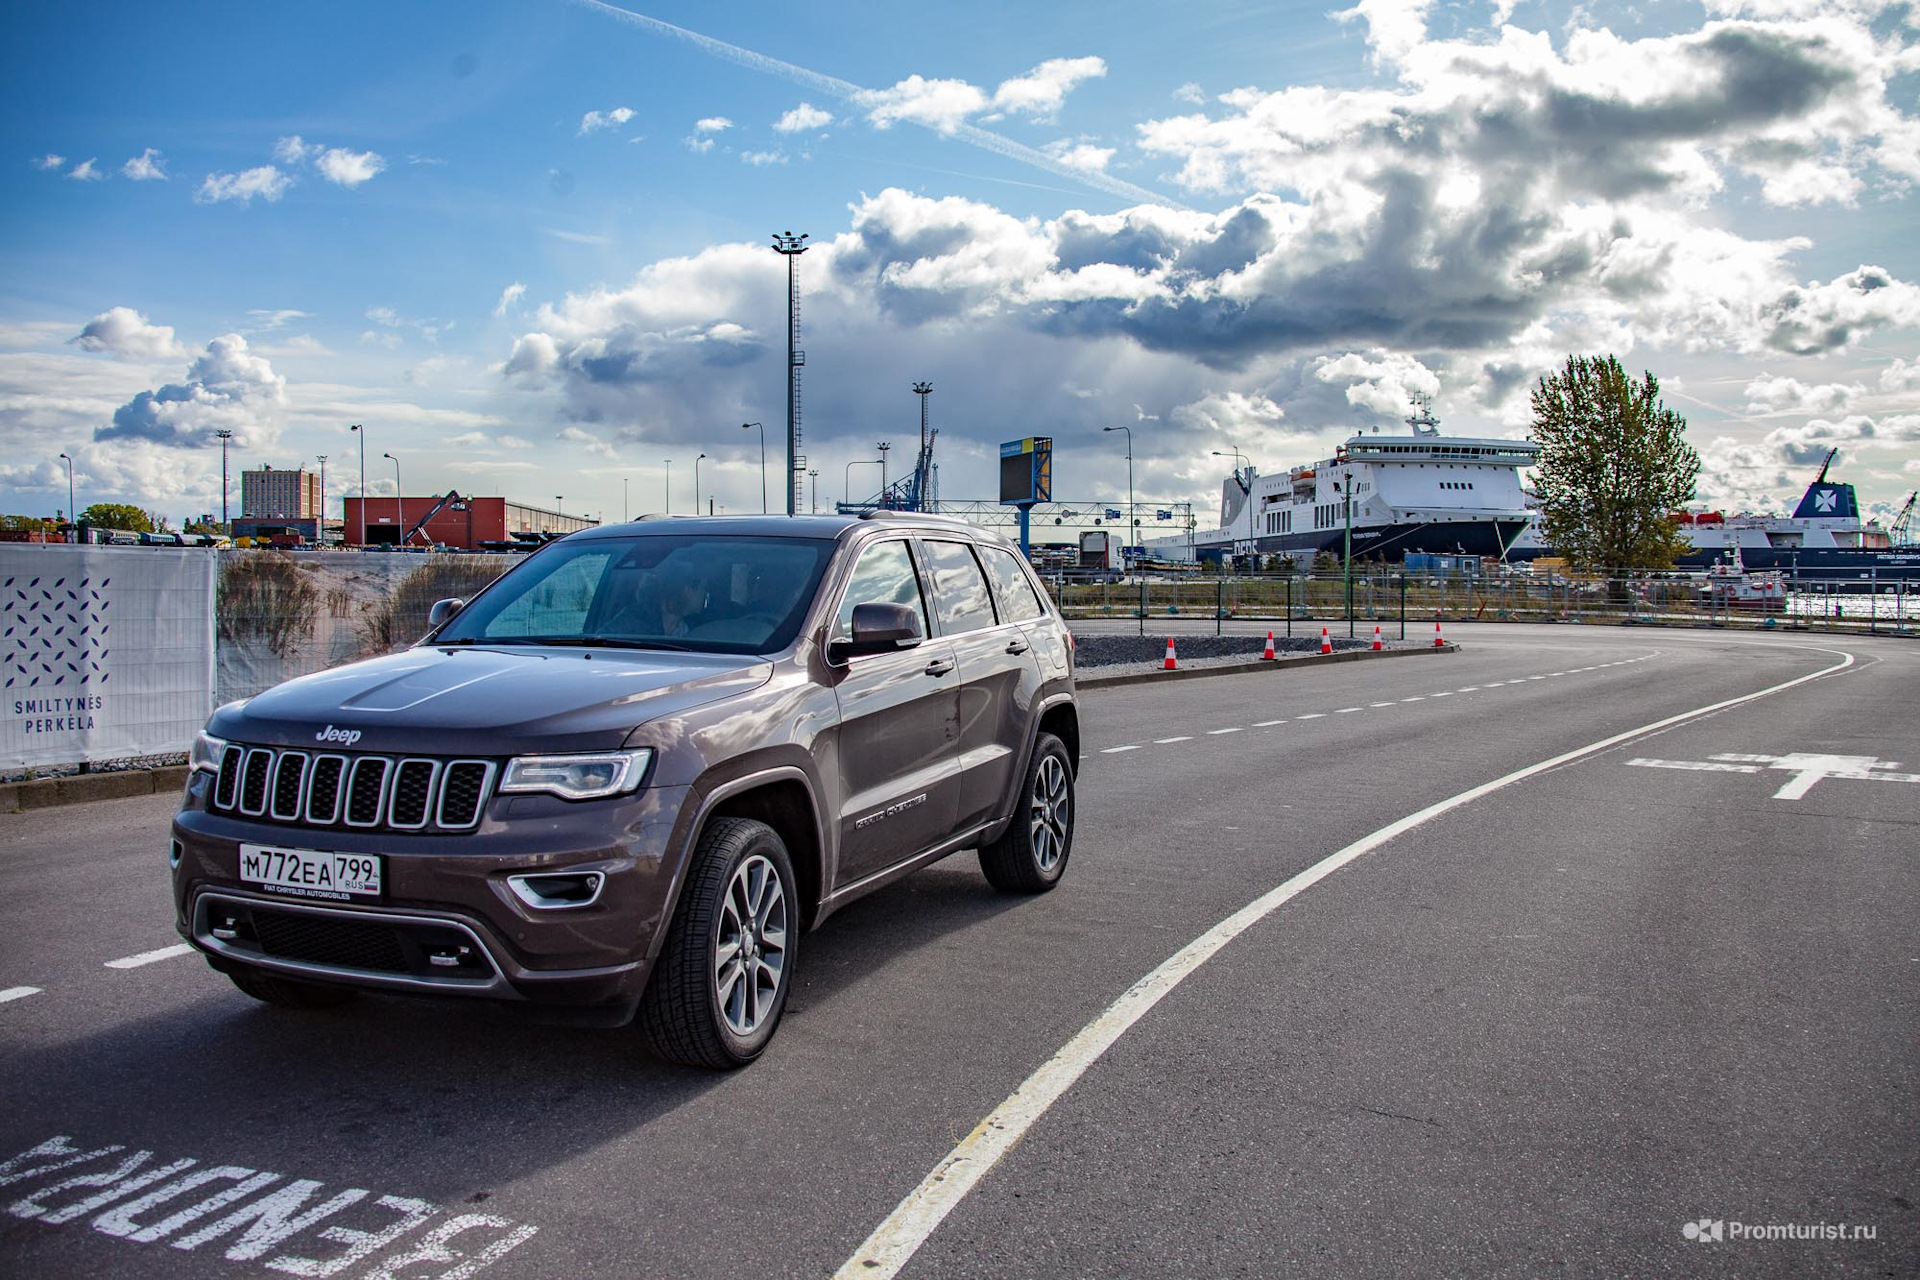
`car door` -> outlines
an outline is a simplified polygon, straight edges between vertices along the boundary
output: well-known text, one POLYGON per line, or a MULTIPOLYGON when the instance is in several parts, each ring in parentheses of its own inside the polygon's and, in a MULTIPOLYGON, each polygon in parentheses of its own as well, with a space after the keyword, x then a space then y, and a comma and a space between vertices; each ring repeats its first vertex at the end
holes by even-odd
POLYGON ((876 541, 861 550, 830 627, 829 642, 850 637, 853 606, 871 602, 906 604, 919 610, 926 641, 909 649, 846 659, 835 688, 840 713, 833 773, 837 782, 840 853, 835 887, 843 887, 899 863, 945 840, 954 829, 959 790, 957 767, 961 682, 952 644, 933 634, 924 593, 908 539, 876 541))
POLYGON ((958 758, 960 780, 956 827, 963 830, 998 816, 1015 771, 1023 767, 1027 726, 1041 677, 1027 636, 1019 625, 999 619, 985 573, 973 545, 966 541, 924 538, 920 542, 932 583, 940 634, 953 645, 961 675, 958 758))

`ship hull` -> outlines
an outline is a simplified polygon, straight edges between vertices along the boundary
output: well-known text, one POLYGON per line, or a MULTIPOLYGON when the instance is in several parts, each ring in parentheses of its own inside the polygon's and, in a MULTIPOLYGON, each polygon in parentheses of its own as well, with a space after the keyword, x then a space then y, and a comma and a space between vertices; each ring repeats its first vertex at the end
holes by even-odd
MULTIPOLYGON (((1408 553, 1479 556, 1497 562, 1526 526, 1525 519, 1461 519, 1355 527, 1352 536, 1352 556, 1356 562, 1401 563, 1408 553)), ((1323 552, 1337 558, 1344 558, 1345 528, 1309 532, 1262 536, 1249 540, 1199 545, 1200 554, 1245 553, 1250 543, 1256 554, 1287 556, 1303 562, 1323 552)))
MULTIPOLYGON (((1904 584, 1904 590, 1920 590, 1920 552, 1810 548, 1741 548, 1739 554, 1741 563, 1748 572, 1780 572, 1799 585, 1830 584, 1856 592, 1904 584)), ((1730 554, 1727 548, 1697 548, 1678 559, 1679 566, 1694 568, 1707 567, 1730 554)))

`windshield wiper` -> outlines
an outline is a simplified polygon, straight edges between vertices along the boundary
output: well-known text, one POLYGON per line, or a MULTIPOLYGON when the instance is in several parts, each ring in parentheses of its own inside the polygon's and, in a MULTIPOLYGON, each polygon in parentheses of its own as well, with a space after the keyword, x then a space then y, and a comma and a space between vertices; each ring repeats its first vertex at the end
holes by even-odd
POLYGON ((522 639, 523 643, 560 647, 603 647, 642 650, 656 650, 686 652, 697 652, 693 646, 669 641, 644 641, 621 638, 596 636, 580 636, 576 637, 531 637, 522 639))

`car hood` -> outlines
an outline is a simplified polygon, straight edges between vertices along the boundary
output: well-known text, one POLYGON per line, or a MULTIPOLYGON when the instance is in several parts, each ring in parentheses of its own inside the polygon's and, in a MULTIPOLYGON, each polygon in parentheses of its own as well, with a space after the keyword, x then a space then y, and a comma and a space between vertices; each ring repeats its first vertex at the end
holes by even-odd
POLYGON ((208 730, 217 736, 257 744, 358 751, 495 756, 534 751, 603 750, 619 747, 636 725, 758 687, 770 677, 773 665, 760 657, 666 652, 532 647, 468 648, 429 645, 300 677, 215 713, 208 730))

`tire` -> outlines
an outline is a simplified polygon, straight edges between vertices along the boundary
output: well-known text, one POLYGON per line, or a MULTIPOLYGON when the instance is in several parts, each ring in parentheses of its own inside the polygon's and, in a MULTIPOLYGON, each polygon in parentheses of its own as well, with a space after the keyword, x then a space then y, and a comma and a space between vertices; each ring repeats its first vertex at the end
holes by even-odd
POLYGON ((982 873, 995 888, 1005 892, 1032 894, 1051 890, 1062 877, 1071 851, 1075 801, 1072 763, 1064 745, 1056 736, 1042 732, 1038 737, 1028 764, 1015 813, 1003 835, 978 850, 982 873))
POLYGON ((347 989, 286 979, 251 967, 236 966, 228 971, 229 978, 238 989, 254 999, 282 1008, 309 1010, 336 1007, 353 999, 357 993, 347 989))
POLYGON ((783 1012, 797 956, 800 911, 790 859, 781 837, 768 825, 748 819, 724 818, 713 821, 702 834, 670 926, 639 1009, 638 1021, 649 1048, 658 1057, 680 1064, 717 1069, 736 1069, 754 1061, 770 1042, 783 1012))

